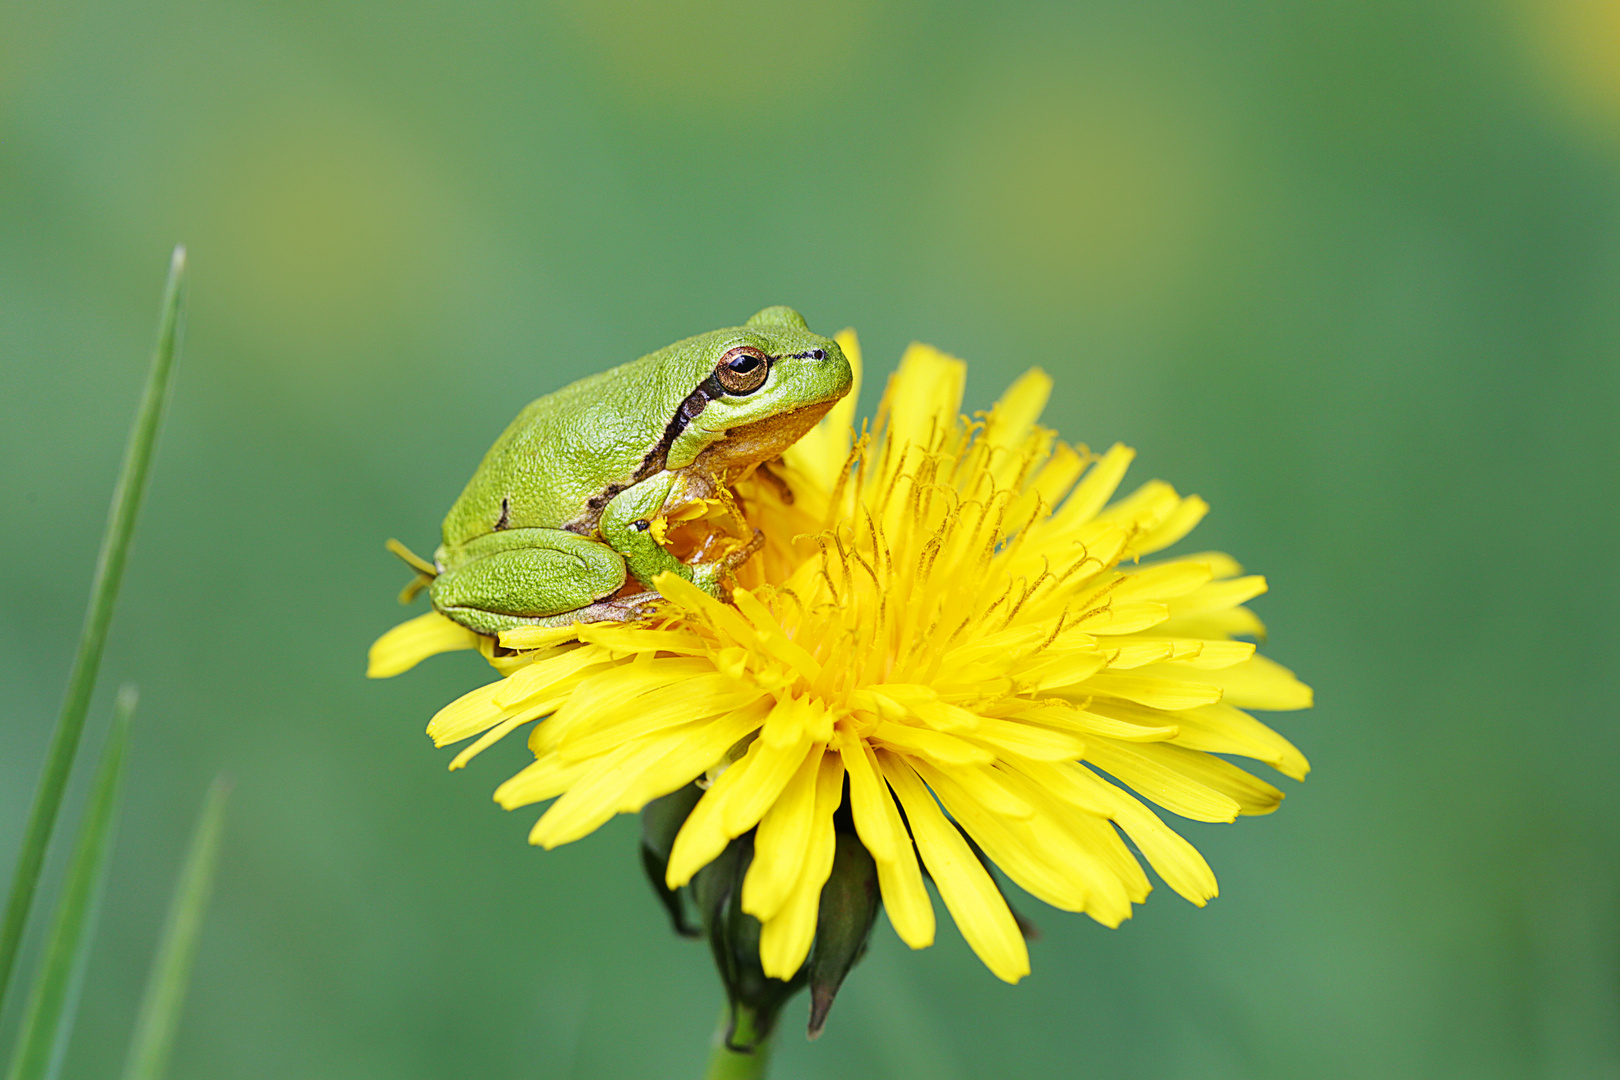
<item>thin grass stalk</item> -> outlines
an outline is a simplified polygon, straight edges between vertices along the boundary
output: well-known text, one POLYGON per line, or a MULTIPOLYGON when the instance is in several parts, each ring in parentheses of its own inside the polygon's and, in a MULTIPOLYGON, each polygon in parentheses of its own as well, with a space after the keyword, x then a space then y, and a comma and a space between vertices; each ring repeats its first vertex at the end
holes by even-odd
POLYGON ((68 682, 66 694, 24 833, 0 929, 0 1008, 4 1001, 48 846, 83 731, 152 458, 179 337, 185 249, 177 246, 173 253, 162 306, 157 339, 143 395, 125 453, 97 563, 89 605, 68 682))
POLYGON ((124 1072, 124 1080, 156 1080, 165 1075, 180 1017, 200 934, 212 890, 224 824, 229 785, 222 776, 212 783, 195 827, 143 995, 124 1072))
POLYGON ((57 906, 33 984, 6 1080, 53 1080, 60 1073, 107 874, 107 857, 113 841, 130 725, 137 698, 132 687, 121 691, 107 745, 93 784, 69 866, 64 892, 57 906))

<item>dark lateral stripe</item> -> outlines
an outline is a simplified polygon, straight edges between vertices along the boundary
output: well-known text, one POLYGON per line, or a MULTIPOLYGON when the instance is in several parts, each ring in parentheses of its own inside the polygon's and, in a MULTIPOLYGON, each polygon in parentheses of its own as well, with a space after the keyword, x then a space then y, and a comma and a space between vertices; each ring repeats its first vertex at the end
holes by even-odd
MULTIPOLYGON (((648 451, 628 482, 620 484, 610 484, 588 501, 585 513, 563 527, 574 532, 588 535, 596 530, 605 507, 617 495, 631 486, 665 470, 669 449, 692 420, 699 416, 710 401, 727 395, 715 374, 711 373, 695 390, 684 399, 671 418, 658 442, 648 451)), ((825 352, 818 349, 795 354, 767 356, 767 360, 773 363, 784 358, 807 359, 815 352, 825 352)))

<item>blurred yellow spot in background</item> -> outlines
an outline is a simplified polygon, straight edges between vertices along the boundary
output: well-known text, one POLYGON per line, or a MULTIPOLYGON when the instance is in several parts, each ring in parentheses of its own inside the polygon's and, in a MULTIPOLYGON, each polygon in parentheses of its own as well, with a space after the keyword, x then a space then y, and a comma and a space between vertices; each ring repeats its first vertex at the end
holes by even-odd
POLYGON ((201 189, 208 194, 201 247, 219 249, 211 287, 229 295, 225 309, 300 374, 340 375, 353 366, 375 367, 378 342, 416 306, 430 301, 443 286, 445 249, 453 240, 453 205, 427 176, 431 170, 381 123, 345 102, 310 98, 247 125, 216 149, 218 161, 201 166, 217 174, 201 189))
POLYGON ((1541 77, 1582 124, 1607 137, 1620 136, 1620 0, 1524 0, 1522 13, 1525 18, 1528 42, 1541 77))
POLYGON ((957 237, 968 266, 1003 300, 1043 309, 1055 306, 1086 319, 1153 310, 1182 287, 1206 236, 1217 159, 1200 127, 1207 123, 1207 109, 1141 73, 1083 65, 1087 74, 1073 74, 1076 65, 1046 64, 1031 56, 1029 62, 1002 66, 1003 79, 968 113, 942 176, 941 226, 957 237))
POLYGON ((651 109, 757 115, 769 109, 821 96, 838 84, 862 58, 884 5, 866 0, 820 0, 812 4, 780 0, 709 0, 688 4, 639 0, 569 0, 560 6, 592 55, 601 59, 610 83, 634 106, 651 109))

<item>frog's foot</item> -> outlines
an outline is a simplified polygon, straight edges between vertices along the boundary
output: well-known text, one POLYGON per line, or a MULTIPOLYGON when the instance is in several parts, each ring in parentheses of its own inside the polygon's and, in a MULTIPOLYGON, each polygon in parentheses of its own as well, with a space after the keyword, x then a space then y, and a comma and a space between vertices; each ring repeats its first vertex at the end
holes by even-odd
POLYGON ((657 606, 664 598, 655 591, 644 591, 627 596, 611 598, 594 603, 576 611, 568 613, 568 622, 631 622, 651 619, 657 615, 657 606))
POLYGON ((435 608, 446 617, 481 634, 493 636, 518 626, 560 626, 571 622, 634 618, 614 597, 626 581, 625 561, 607 546, 566 531, 540 528, 519 528, 492 533, 461 546, 456 562, 439 572, 428 587, 435 608))
POLYGON ((762 549, 765 543, 764 533, 759 528, 754 528, 751 537, 746 544, 722 557, 719 561, 727 573, 733 572, 755 554, 762 549))
POLYGON ((480 634, 497 638, 506 631, 524 627, 558 628, 577 624, 615 622, 632 622, 650 620, 657 615, 656 604, 663 598, 654 592, 642 592, 622 599, 612 598, 596 602, 575 610, 547 616, 521 616, 474 610, 453 611, 440 609, 441 613, 480 634))
POLYGON ((416 572, 416 577, 400 592, 399 599, 400 604, 409 604, 421 591, 429 586, 438 574, 438 569, 434 564, 418 556, 397 539, 389 538, 384 547, 416 572))
POLYGON ((732 577, 737 569, 764 546, 765 539, 762 531, 754 528, 752 538, 744 545, 711 562, 695 564, 690 567, 692 583, 711 595, 729 602, 729 590, 723 586, 732 577))

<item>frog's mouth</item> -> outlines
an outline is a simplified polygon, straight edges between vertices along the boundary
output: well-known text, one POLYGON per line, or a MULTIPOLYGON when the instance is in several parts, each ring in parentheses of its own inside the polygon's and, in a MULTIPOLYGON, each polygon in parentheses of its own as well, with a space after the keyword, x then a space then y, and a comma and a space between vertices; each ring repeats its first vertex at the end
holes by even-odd
POLYGON ((772 416, 728 430, 724 437, 701 452, 689 467, 720 479, 727 485, 739 482, 761 463, 778 457, 811 429, 831 410, 837 399, 831 399, 786 413, 772 416))

